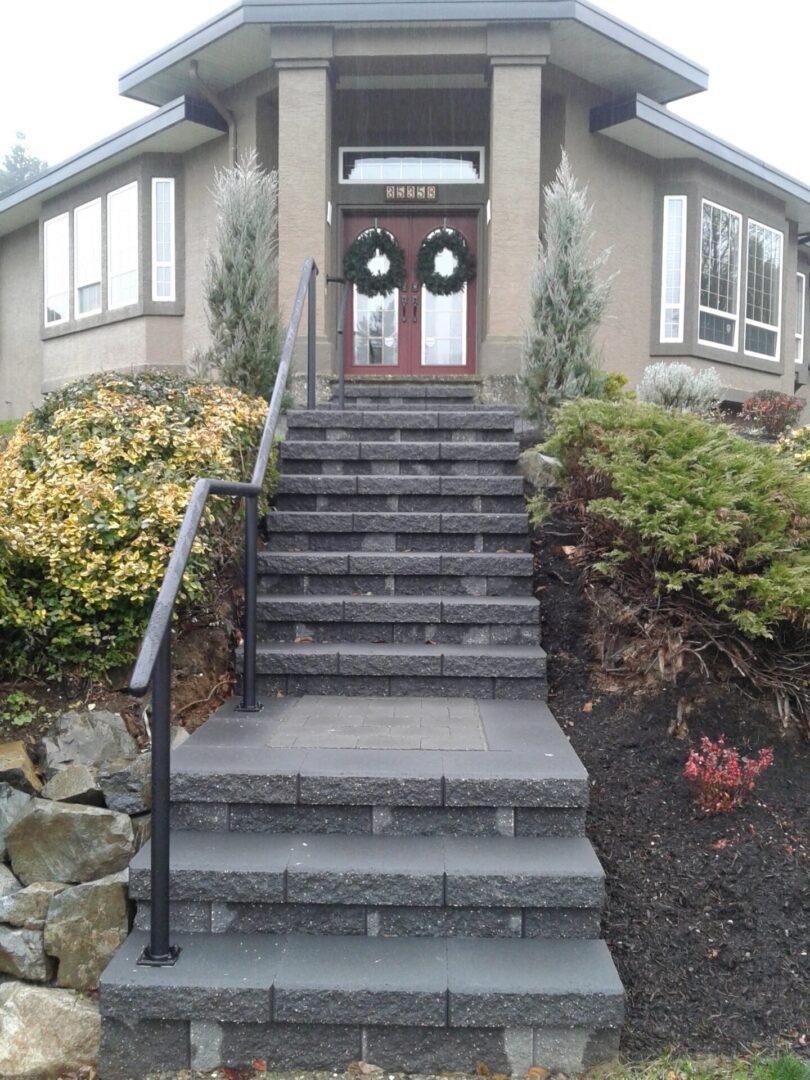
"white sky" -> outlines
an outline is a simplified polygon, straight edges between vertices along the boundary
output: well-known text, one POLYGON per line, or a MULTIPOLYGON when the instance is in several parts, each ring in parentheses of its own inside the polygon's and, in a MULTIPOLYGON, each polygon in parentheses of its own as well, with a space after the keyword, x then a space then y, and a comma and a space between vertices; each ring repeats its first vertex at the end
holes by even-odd
MULTIPOLYGON (((146 114, 151 108, 117 95, 117 77, 122 71, 230 5, 227 0, 140 0, 132 6, 117 0, 5 0, 0 45, 0 158, 21 130, 32 152, 54 164, 146 114)), ((601 7, 710 69, 710 91, 673 105, 674 110, 715 134, 810 184, 810 127, 807 104, 810 69, 807 58, 810 6, 803 0, 679 0, 602 0, 601 7)))

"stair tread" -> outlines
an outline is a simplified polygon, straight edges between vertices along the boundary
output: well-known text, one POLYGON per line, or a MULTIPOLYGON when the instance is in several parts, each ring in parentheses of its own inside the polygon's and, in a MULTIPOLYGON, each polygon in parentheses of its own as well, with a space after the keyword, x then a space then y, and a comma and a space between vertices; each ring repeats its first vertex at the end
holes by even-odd
POLYGON ((583 939, 454 939, 199 933, 173 936, 183 951, 174 967, 138 967, 137 960, 149 937, 143 931, 131 933, 100 979, 100 1003, 103 1016, 173 1019, 220 1019, 225 1012, 232 1021, 248 1022, 416 1024, 445 1027, 589 1023, 603 1027, 618 1027, 623 1017, 623 990, 605 942, 583 939))
POLYGON ((501 657, 546 658, 546 653, 540 645, 480 645, 440 644, 435 645, 351 642, 333 643, 259 643, 256 654, 301 655, 325 655, 337 652, 352 656, 361 655, 427 657, 440 653, 448 656, 463 657, 482 655, 501 657))
MULTIPOLYGON (((330 872, 356 874, 371 873, 428 876, 491 875, 521 877, 586 877, 602 881, 603 872, 589 840, 578 837, 551 838, 515 837, 397 836, 365 834, 289 834, 180 831, 172 836, 172 871, 210 870, 252 874, 263 872, 298 874, 330 872)), ((151 863, 148 844, 134 858, 129 867, 134 871, 146 871, 151 863)))
POLYGON ((532 596, 494 596, 402 594, 322 593, 314 594, 288 593, 259 593, 259 599, 272 604, 298 603, 309 606, 334 603, 357 603, 384 608, 389 607, 407 607, 420 604, 435 606, 441 605, 453 608, 476 606, 491 608, 525 608, 535 611, 539 602, 532 596))

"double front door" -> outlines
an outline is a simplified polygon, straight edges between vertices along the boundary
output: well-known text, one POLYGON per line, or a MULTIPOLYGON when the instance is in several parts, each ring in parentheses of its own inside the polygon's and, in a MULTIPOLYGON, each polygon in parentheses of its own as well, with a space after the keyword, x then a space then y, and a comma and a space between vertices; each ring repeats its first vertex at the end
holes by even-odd
MULTIPOLYGON (((412 375, 472 374, 475 368, 476 310, 475 278, 468 282, 460 291, 448 296, 435 295, 420 285, 416 275, 417 256, 422 241, 444 225, 461 232, 475 255, 475 217, 471 214, 436 214, 371 215, 365 214, 347 214, 344 219, 344 252, 363 231, 376 227, 390 231, 404 252, 406 273, 403 287, 383 296, 367 297, 352 286, 349 296, 345 340, 345 367, 349 374, 412 375)), ((436 269, 443 273, 439 254, 436 269)), ((451 273, 452 259, 446 272, 451 273)))

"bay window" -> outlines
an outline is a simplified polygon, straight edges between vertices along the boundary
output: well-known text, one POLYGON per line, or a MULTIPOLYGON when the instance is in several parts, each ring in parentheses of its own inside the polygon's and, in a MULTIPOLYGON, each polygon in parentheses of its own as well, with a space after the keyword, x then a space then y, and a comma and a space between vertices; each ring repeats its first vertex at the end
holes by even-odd
POLYGON ((741 245, 741 215, 704 199, 702 206, 699 315, 698 339, 700 343, 735 352, 738 347, 738 339, 741 245))
POLYGON ((175 301, 175 231, 174 180, 170 178, 153 178, 152 183, 152 300, 160 302, 175 301))
POLYGON ((679 343, 684 341, 684 295, 685 289, 687 196, 667 196, 664 200, 662 264, 660 342, 665 343, 679 343))
POLYGON ((138 277, 139 270, 138 251, 138 184, 135 182, 107 194, 107 243, 108 309, 115 309, 137 303, 139 298, 138 277))
POLYGON ((804 357, 804 344, 806 309, 806 274, 797 272, 796 279, 796 319, 795 342, 795 361, 799 364, 803 363, 804 357))
POLYGON ((771 359, 778 359, 781 311, 781 289, 783 233, 752 220, 748 221, 745 354, 771 359))
POLYGON ((44 296, 44 320, 46 325, 50 326, 65 322, 69 319, 70 265, 69 226, 69 213, 64 213, 45 222, 43 228, 44 296))
POLYGON ((74 210, 74 289, 75 319, 99 313, 102 308, 101 284, 102 278, 101 199, 96 199, 74 210))

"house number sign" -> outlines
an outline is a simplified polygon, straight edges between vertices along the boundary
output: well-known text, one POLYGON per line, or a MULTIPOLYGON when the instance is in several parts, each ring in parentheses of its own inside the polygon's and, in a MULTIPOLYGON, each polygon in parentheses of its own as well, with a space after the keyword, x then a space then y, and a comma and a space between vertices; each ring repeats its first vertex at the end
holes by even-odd
POLYGON ((396 185, 385 185, 385 202, 437 201, 437 186, 433 185, 396 184, 396 185))

